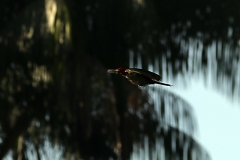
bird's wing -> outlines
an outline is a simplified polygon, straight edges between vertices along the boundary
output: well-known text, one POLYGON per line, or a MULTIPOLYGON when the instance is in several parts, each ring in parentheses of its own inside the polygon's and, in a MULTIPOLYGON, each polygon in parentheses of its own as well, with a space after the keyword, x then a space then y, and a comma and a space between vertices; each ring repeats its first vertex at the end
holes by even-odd
POLYGON ((157 81, 161 81, 162 79, 163 78, 159 75, 150 71, 145 70, 141 69, 134 68, 130 68, 126 70, 125 71, 125 72, 132 73, 134 73, 141 74, 150 78, 151 76, 151 79, 157 81))

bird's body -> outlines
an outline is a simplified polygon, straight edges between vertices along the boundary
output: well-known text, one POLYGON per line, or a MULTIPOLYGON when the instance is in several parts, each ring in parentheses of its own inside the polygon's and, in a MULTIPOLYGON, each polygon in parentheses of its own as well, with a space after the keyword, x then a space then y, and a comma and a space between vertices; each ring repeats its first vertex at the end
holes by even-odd
POLYGON ((163 83, 161 82, 162 78, 161 76, 157 74, 146 70, 134 68, 124 69, 126 68, 120 68, 116 69, 109 69, 108 71, 109 73, 113 73, 118 74, 124 77, 133 84, 140 86, 145 86, 151 84, 159 84, 167 86, 172 86, 171 84, 163 83))

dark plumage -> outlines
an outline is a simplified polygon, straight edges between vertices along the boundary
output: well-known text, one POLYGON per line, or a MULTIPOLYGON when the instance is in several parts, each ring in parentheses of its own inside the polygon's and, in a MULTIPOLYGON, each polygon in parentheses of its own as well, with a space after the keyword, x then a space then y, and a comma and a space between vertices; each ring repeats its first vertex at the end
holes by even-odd
POLYGON ((122 76, 132 83, 133 84, 140 86, 145 86, 151 84, 159 84, 167 86, 172 86, 171 84, 163 83, 161 82, 162 78, 161 76, 157 74, 146 70, 134 68, 128 68, 130 69, 122 68, 118 68, 116 69, 109 69, 108 72, 110 73, 114 73, 122 76))

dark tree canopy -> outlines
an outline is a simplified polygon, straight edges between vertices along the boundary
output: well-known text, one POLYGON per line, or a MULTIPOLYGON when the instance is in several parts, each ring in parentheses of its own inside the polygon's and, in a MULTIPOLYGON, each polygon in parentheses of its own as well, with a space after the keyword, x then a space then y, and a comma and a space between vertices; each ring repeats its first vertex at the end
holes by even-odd
POLYGON ((204 160, 211 159, 209 154, 193 138, 197 131, 197 122, 191 105, 179 96, 161 88, 139 88, 116 76, 111 76, 106 72, 108 68, 127 67, 136 67, 153 70, 173 79, 180 76, 184 87, 190 75, 210 77, 217 88, 234 100, 240 95, 239 60, 239 28, 240 4, 237 0, 223 1, 195 1, 127 0, 108 0, 102 1, 90 0, 33 0, 16 1, 2 0, 0 4, 0 125, 0 160, 9 155, 13 159, 40 159, 57 155, 51 154, 50 150, 59 147, 60 159, 110 159, 129 159, 138 152, 138 148, 148 147, 149 159, 180 159, 200 159, 204 160))

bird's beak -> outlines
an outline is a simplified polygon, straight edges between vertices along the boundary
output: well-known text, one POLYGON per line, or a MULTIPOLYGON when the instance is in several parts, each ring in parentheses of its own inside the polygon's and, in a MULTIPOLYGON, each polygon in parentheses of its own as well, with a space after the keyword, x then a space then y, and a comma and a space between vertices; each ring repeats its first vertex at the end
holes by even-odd
POLYGON ((118 70, 119 69, 108 69, 108 73, 112 73, 117 74, 118 70))

